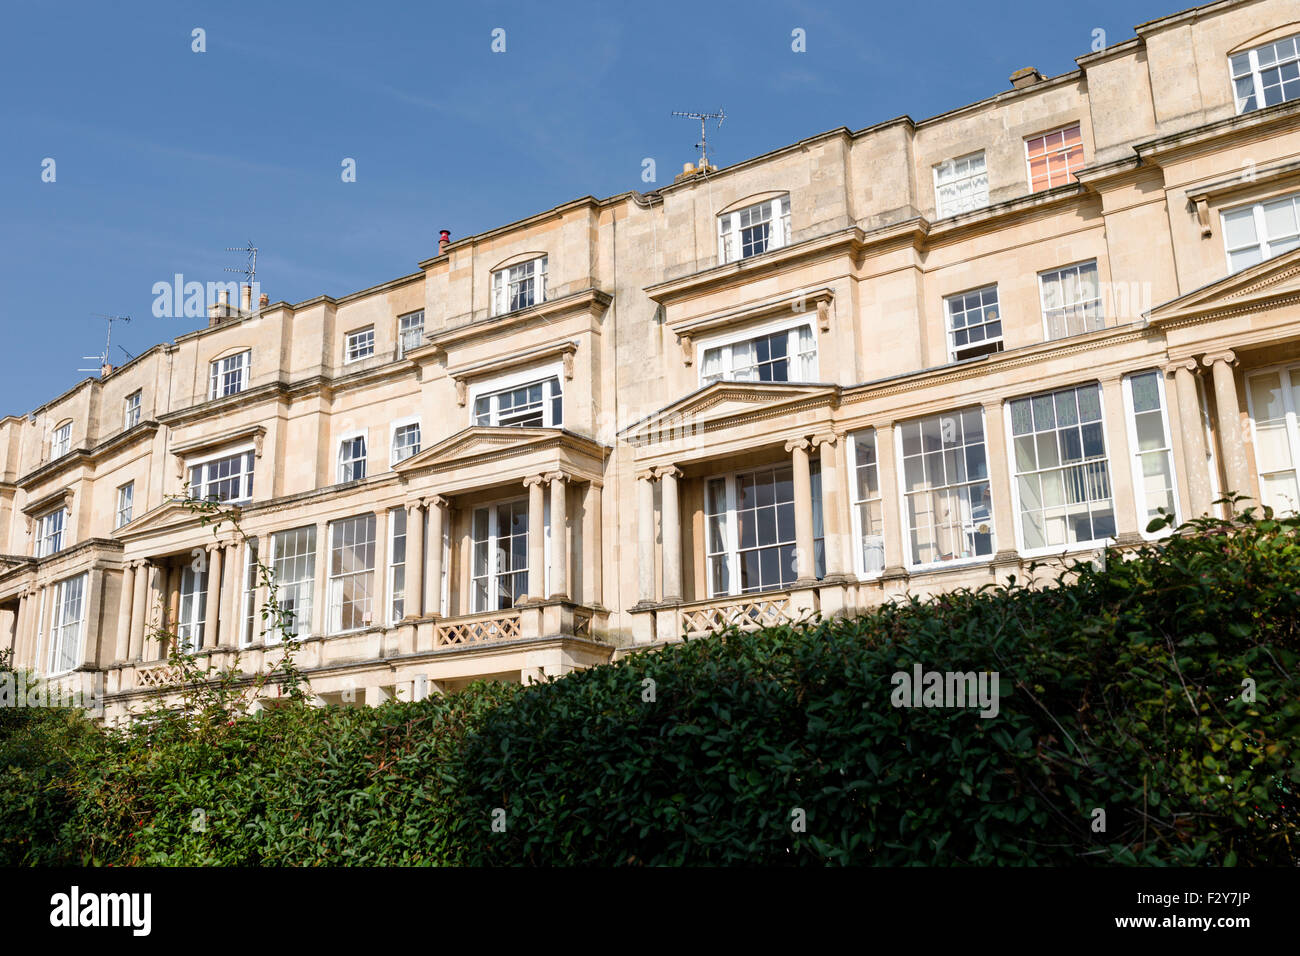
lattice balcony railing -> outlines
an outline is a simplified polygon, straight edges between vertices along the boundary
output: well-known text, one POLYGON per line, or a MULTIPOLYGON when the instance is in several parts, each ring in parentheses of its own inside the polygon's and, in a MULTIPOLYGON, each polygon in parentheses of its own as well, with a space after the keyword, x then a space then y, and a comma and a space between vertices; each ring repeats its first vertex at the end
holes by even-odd
POLYGON ((182 673, 180 669, 172 666, 162 665, 138 671, 136 677, 137 686, 145 686, 159 688, 179 685, 182 681, 182 673))
POLYGON ((794 620, 790 607, 790 597, 782 595, 769 597, 755 596, 712 603, 694 608, 684 608, 681 613, 682 628, 686 635, 702 634, 724 629, 732 625, 747 629, 783 624, 794 620))
POLYGON ((521 637, 520 613, 516 611, 466 619, 456 619, 436 624, 435 646, 460 646, 472 644, 513 640, 521 637))

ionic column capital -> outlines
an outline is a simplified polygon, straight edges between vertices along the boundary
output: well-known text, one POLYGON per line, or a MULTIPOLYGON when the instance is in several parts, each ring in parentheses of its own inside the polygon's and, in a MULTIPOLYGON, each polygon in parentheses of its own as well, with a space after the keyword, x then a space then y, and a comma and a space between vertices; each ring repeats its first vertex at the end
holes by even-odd
POLYGON ((1165 366, 1164 371, 1168 374, 1176 374, 1177 372, 1185 370, 1189 372, 1195 373, 1199 370, 1200 366, 1196 359, 1192 358, 1186 358, 1174 361, 1165 366))
POLYGON ((811 446, 810 441, 806 438, 795 438, 786 441, 784 444, 784 450, 787 452, 792 452, 795 450, 802 450, 807 451, 811 446))
POLYGON ((638 481, 644 481, 648 483, 655 481, 657 477, 656 470, 652 468, 643 470, 637 472, 635 476, 638 481))
POLYGON ((663 466, 659 466, 653 469, 654 477, 661 479, 667 477, 678 479, 683 476, 682 470, 675 465, 667 465, 663 466))
POLYGON ((812 447, 818 448, 823 445, 835 446, 843 436, 833 432, 826 432, 814 435, 811 440, 812 447))
POLYGON ((1232 350, 1224 350, 1218 352, 1208 353, 1202 357, 1202 361, 1207 368, 1212 368, 1214 364, 1221 362, 1230 366, 1235 366, 1238 362, 1237 358, 1232 350))
POLYGON ((525 488, 535 485, 543 485, 547 482, 545 476, 541 474, 535 474, 524 478, 522 483, 525 488))
POLYGON ((563 482, 571 480, 567 474, 561 471, 547 472, 543 476, 548 483, 563 482))
POLYGON ((432 495, 422 496, 419 500, 421 505, 431 512, 435 508, 440 509, 444 509, 450 506, 450 500, 444 496, 437 494, 430 494, 432 495))

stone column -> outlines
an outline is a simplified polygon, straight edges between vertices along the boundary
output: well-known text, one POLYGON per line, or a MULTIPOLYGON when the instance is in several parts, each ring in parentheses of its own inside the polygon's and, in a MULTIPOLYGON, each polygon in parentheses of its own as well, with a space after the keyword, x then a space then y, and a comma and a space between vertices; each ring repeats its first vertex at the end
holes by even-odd
POLYGON ((423 595, 424 569, 424 505, 420 502, 415 502, 407 505, 407 521, 404 600, 405 610, 404 620, 424 617, 423 595))
POLYGON ((675 465, 656 468, 656 474, 661 483, 662 586, 662 600, 666 602, 681 601, 683 597, 681 549, 681 520, 679 500, 679 482, 682 472, 675 465))
POLYGON ((123 567, 119 597, 118 624, 113 662, 119 663, 127 661, 130 650, 130 640, 133 616, 133 604, 135 589, 135 565, 129 562, 123 567))
POLYGON ((1208 468, 1208 459, 1202 422, 1202 416, 1195 375, 1197 364, 1195 360, 1190 359, 1171 364, 1166 370, 1174 376, 1180 428, 1179 429, 1189 496, 1189 518, 1210 513, 1212 506, 1212 493, 1208 468))
POLYGON ((427 567, 426 586, 427 595, 426 606, 427 614, 431 616, 442 616, 442 585, 444 553, 443 548, 443 540, 447 517, 446 512, 448 501, 443 496, 435 495, 424 499, 428 515, 427 567))
POLYGON ((219 543, 207 547, 206 597, 204 630, 202 646, 204 650, 218 647, 222 620, 221 609, 221 589, 224 549, 219 543))
POLYGON ((552 544, 550 598, 554 600, 569 600, 568 569, 570 548, 568 539, 567 494, 566 476, 561 472, 553 472, 545 476, 549 482, 550 498, 550 520, 552 544))
POLYGON ((637 571, 638 595, 639 604, 652 604, 655 600, 654 573, 654 548, 655 540, 654 517, 654 476, 652 472, 646 471, 637 475, 638 529, 637 571))
POLYGON ((837 452, 842 446, 839 435, 828 433, 813 437, 812 444, 818 448, 820 464, 826 574, 828 578, 843 577, 849 572, 849 566, 845 558, 847 551, 845 544, 849 536, 844 531, 848 517, 847 507, 840 499, 842 485, 840 481, 837 452))
POLYGON ((528 529, 528 583, 526 600, 536 601, 545 600, 545 496, 543 485, 545 479, 540 474, 525 478, 524 484, 529 494, 528 529))
POLYGON ((149 578, 157 572, 147 562, 139 561, 135 563, 134 593, 131 597, 131 615, 130 644, 127 660, 133 663, 143 660, 144 640, 148 614, 148 602, 149 578))
POLYGON ((1237 360, 1233 352, 1225 351, 1204 356, 1203 363, 1212 370, 1217 411, 1218 431, 1227 482, 1225 493, 1234 492, 1250 498, 1254 497, 1251 477, 1247 466, 1234 369, 1237 360))
POLYGON ((159 659, 166 659, 172 646, 172 642, 178 638, 178 630, 181 594, 181 586, 183 574, 183 566, 179 563, 173 563, 168 569, 167 614, 165 627, 169 637, 168 643, 162 646, 159 659))
POLYGON ((793 439, 785 443, 785 450, 792 453, 795 526, 796 585, 806 585, 815 583, 813 523, 809 453, 810 443, 807 439, 793 439))

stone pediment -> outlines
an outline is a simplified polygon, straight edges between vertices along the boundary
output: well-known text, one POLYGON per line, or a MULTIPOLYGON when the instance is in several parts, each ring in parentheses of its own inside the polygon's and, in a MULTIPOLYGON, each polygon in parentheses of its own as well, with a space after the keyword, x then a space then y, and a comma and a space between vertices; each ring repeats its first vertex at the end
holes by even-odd
POLYGON ((765 418, 795 413, 805 408, 833 405, 838 402, 839 388, 833 385, 718 381, 704 387, 622 431, 619 436, 633 444, 645 444, 685 430, 696 432, 706 429, 740 423, 753 418, 765 418))
POLYGON ((496 461, 504 463, 536 456, 540 452, 562 452, 602 464, 607 450, 595 441, 558 428, 470 426, 398 464, 394 470, 403 476, 454 469, 496 461))
POLYGON ((1231 275, 1155 307, 1148 313, 1151 324, 1160 324, 1178 320, 1209 319, 1275 308, 1300 301, 1300 248, 1283 254, 1231 275))
MULTIPOLYGON (((127 523, 115 531, 113 536, 120 539, 136 537, 177 526, 198 521, 200 513, 179 500, 170 500, 127 523)), ((222 510, 238 510, 238 506, 222 505, 222 510)))

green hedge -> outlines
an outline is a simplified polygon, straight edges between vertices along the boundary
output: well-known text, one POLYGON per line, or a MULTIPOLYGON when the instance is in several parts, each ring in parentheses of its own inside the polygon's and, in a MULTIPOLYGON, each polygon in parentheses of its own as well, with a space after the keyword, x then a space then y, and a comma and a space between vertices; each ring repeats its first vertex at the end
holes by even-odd
POLYGON ((485 683, 446 698, 371 708, 282 707, 248 719, 194 723, 172 715, 124 733, 105 733, 66 713, 26 711, 0 715, 0 862, 133 864, 997 864, 1294 864, 1300 860, 1296 749, 1300 736, 1300 521, 1261 519, 1247 511, 1232 530, 1205 519, 1160 545, 1109 558, 1105 571, 1081 565, 1055 585, 1040 589, 1020 583, 886 605, 864 616, 702 638, 525 688, 485 683), (985 719, 974 709, 893 707, 891 676, 919 664, 927 671, 997 671, 1002 679, 997 717, 985 719), (1255 701, 1242 699, 1246 679, 1253 681, 1255 701))

